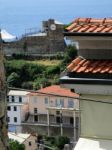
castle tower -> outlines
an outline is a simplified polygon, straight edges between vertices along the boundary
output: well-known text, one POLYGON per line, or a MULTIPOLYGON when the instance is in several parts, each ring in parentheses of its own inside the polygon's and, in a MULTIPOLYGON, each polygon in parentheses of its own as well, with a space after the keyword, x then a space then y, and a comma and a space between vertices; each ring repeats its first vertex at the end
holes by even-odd
POLYGON ((53 19, 49 19, 48 21, 43 21, 43 31, 47 33, 48 45, 48 47, 50 51, 50 53, 63 52, 65 48, 64 36, 63 34, 64 28, 64 24, 61 23, 53 19))
POLYGON ((0 150, 8 150, 8 144, 7 140, 8 140, 7 132, 7 128, 6 115, 7 110, 6 99, 6 91, 5 76, 4 65, 3 60, 4 62, 3 57, 2 44, 1 31, 0 34, 0 150))

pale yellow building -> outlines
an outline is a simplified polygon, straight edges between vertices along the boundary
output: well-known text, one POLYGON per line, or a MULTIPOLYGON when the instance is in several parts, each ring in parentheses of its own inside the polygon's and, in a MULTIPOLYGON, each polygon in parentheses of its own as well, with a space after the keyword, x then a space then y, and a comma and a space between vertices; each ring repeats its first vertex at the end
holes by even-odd
MULTIPOLYGON (((75 130, 74 132, 76 132, 77 125, 78 127, 78 120, 79 122, 78 116, 76 112, 78 109, 79 108, 78 95, 74 93, 67 89, 59 88, 61 87, 57 85, 53 85, 45 88, 43 88, 38 91, 37 92, 28 94, 29 98, 29 118, 27 122, 27 123, 31 124, 31 122, 34 126, 34 124, 42 126, 47 126, 48 128, 48 135, 50 134, 49 127, 56 127, 61 128, 60 134, 63 135, 63 129, 69 128, 75 130)), ((75 133, 74 133, 75 135, 77 134, 75 133)))

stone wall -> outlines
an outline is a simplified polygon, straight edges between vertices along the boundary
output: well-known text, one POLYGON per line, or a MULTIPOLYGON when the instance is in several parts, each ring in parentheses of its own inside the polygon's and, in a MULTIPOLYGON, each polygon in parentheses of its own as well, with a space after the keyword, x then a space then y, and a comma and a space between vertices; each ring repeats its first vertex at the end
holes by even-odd
POLYGON ((51 19, 45 22, 43 26, 45 26, 44 27, 43 31, 38 34, 37 32, 37 36, 33 35, 27 35, 29 34, 24 35, 21 39, 15 42, 5 43, 4 44, 3 48, 6 55, 19 54, 27 54, 31 55, 42 54, 57 54, 57 52, 63 52, 65 48, 66 44, 65 46, 63 31, 64 31, 64 25, 62 24, 55 24, 54 20, 51 19), (54 30, 51 29, 51 26, 52 24, 56 26, 56 29, 54 30))
POLYGON ((4 70, 3 59, 3 55, 0 49, 0 150, 8 150, 8 142, 7 127, 8 127, 7 124, 6 119, 7 121, 6 116, 7 109, 6 98, 6 90, 5 77, 4 70))

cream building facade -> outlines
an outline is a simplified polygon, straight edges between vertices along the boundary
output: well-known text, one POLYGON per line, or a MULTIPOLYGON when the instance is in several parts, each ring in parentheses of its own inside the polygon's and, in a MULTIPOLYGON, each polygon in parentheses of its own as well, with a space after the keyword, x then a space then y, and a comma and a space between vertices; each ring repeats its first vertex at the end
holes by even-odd
POLYGON ((74 93, 73 93, 69 90, 61 88, 57 85, 55 85, 41 89, 35 93, 30 93, 28 94, 29 98, 29 115, 30 115, 26 123, 24 124, 33 124, 42 126, 46 126, 48 130, 47 129, 47 134, 50 135, 50 127, 59 128, 59 134, 62 135, 64 134, 64 128, 66 131, 66 128, 72 129, 76 137, 77 135, 78 137, 78 130, 76 134, 76 129, 78 126, 78 107, 79 109, 78 95, 74 93))

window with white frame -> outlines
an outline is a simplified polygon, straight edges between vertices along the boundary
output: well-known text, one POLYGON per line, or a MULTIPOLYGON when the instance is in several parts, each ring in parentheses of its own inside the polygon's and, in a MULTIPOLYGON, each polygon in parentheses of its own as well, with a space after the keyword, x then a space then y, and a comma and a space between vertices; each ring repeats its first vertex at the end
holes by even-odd
POLYGON ((17 107, 15 105, 13 110, 16 111, 17 111, 17 107))
POLYGON ((14 122, 17 122, 17 117, 14 117, 14 122))
POLYGON ((10 117, 9 118, 8 116, 7 121, 10 122, 10 117))
POLYGON ((7 96, 7 102, 9 102, 9 96, 7 96))
POLYGON ((15 100, 14 96, 11 96, 11 97, 12 102, 16 101, 15 100))
POLYGON ((56 106, 57 107, 64 107, 64 99, 57 99, 55 100, 56 106))
POLYGON ((60 99, 60 103, 61 107, 64 107, 64 99, 60 99))
POLYGON ((46 96, 44 100, 46 105, 48 105, 48 96, 47 98, 46 96))
POLYGON ((68 108, 74 108, 74 100, 72 99, 68 99, 68 108))
POLYGON ((22 103, 22 98, 23 97, 19 96, 19 102, 22 103))

